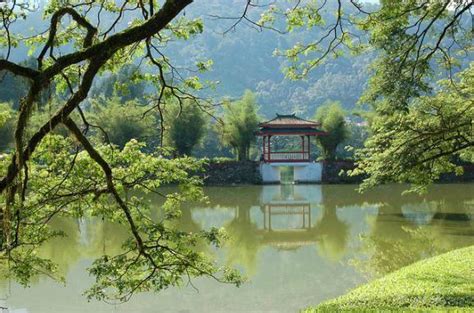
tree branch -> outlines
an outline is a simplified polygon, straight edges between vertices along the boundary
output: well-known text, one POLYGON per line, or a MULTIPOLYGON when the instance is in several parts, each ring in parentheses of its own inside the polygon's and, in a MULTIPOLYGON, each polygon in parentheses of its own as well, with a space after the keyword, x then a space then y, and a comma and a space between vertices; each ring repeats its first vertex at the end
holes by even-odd
POLYGON ((124 213, 128 222, 133 235, 137 243, 140 254, 146 255, 145 246, 136 226, 130 211, 128 207, 118 193, 113 180, 113 176, 111 167, 109 165, 102 157, 82 133, 78 127, 71 118, 68 118, 63 121, 63 123, 71 132, 74 136, 81 144, 87 152, 92 159, 101 167, 106 177, 107 188, 114 198, 117 203, 124 213))
POLYGON ((6 60, 0 59, 0 71, 4 71, 3 70, 11 72, 12 74, 22 76, 31 79, 35 79, 40 73, 40 72, 30 68, 22 66, 12 62, 6 60))

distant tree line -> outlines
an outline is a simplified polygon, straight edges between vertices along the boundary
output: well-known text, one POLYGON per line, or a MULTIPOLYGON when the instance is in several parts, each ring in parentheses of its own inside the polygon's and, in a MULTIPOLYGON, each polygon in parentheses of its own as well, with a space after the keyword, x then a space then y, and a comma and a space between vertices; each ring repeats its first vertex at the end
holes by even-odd
MULTIPOLYGON (((150 151, 162 146, 171 147, 174 156, 189 156, 214 158, 219 157, 234 158, 240 161, 259 158, 255 133, 262 118, 259 114, 259 107, 256 94, 249 90, 245 91, 241 98, 233 101, 224 99, 222 106, 209 114, 190 101, 168 103, 161 115, 155 110, 150 110, 146 105, 151 96, 146 92, 147 86, 142 82, 134 82, 133 78, 143 74, 135 67, 127 65, 117 73, 105 75, 92 89, 91 96, 84 107, 84 112, 90 124, 88 134, 98 142, 115 145, 122 149, 130 140, 135 139, 146 144, 145 150, 150 151)), ((348 113, 339 102, 328 102, 318 107, 313 119, 322 123, 322 128, 329 135, 318 137, 313 144, 319 146, 312 155, 316 158, 330 160, 353 157, 344 147, 348 145, 361 147, 368 134, 359 126, 347 120, 348 113)), ((0 152, 6 152, 13 148, 14 122, 19 104, 12 100, 20 98, 23 90, 12 87, 7 94, 2 94, 2 101, 0 105, 0 152)), ((35 129, 54 112, 55 97, 50 95, 43 100, 49 104, 43 106, 42 113, 37 115, 32 119, 29 128, 35 129)), ((3 80, 0 85, 6 89, 15 85, 22 85, 21 79, 11 76, 3 80)), ((288 145, 288 140, 284 138, 276 138, 275 145, 288 145)), ((61 127, 55 131, 61 134, 61 127)), ((80 119, 79 115, 73 118, 80 119)))

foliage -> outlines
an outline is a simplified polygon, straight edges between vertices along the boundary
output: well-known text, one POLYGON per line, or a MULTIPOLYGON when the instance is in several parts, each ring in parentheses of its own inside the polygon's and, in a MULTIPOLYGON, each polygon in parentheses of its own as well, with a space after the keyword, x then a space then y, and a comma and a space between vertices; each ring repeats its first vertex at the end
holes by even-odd
POLYGON ((91 90, 91 94, 92 98, 103 97, 107 98, 118 97, 124 102, 133 101, 144 102, 146 85, 142 78, 143 74, 141 73, 140 68, 134 65, 126 65, 119 69, 117 73, 109 73, 102 78, 91 90))
POLYGON ((10 102, 14 103, 14 108, 18 108, 20 100, 24 95, 25 97, 25 92, 27 84, 23 78, 13 75, 9 73, 5 73, 0 75, 0 84, 1 88, 0 97, 0 102, 10 102))
MULTIPOLYGON (((205 71, 212 62, 197 60, 194 65, 179 70, 163 52, 169 43, 189 39, 203 31, 201 18, 190 18, 180 13, 193 1, 185 0, 161 1, 127 1, 120 4, 114 1, 90 2, 79 1, 1 2, 0 45, 3 56, 0 60, 0 75, 28 80, 15 121, 15 145, 11 157, 0 160, 0 216, 1 220, 0 257, 4 274, 26 285, 37 274, 54 274, 55 266, 52 259, 39 257, 38 249, 55 236, 62 235, 62 231, 50 228, 50 220, 63 215, 76 217, 99 216, 106 221, 127 225, 129 237, 124 243, 122 251, 114 255, 106 255, 95 261, 90 271, 97 280, 87 294, 89 298, 127 300, 134 292, 160 290, 196 276, 211 276, 221 281, 239 284, 241 280, 235 272, 218 268, 212 260, 194 250, 197 240, 212 244, 219 244, 220 231, 215 229, 206 232, 189 233, 176 230, 167 224, 179 216, 179 204, 183 201, 201 198, 200 181, 187 173, 200 170, 199 162, 189 158, 170 160, 166 151, 154 151, 155 142, 148 140, 149 145, 140 144, 129 138, 150 139, 149 132, 154 132, 156 119, 152 114, 145 115, 145 111, 161 114, 161 108, 171 97, 175 101, 198 98, 193 93, 205 87, 195 73, 205 71), (181 185, 180 192, 167 196, 158 218, 156 208, 140 197, 147 192, 158 192, 157 188, 166 184, 181 185), (99 77, 109 80, 104 88, 123 99, 98 100, 89 107, 88 95, 99 77), (153 96, 141 106, 138 99, 120 103, 128 97, 141 97, 145 86, 155 88, 153 96), (105 140, 104 131, 106 127, 116 145, 103 145, 90 135, 96 133, 105 140), (42 27, 27 27, 40 15, 46 20, 42 27), (46 106, 42 98, 52 92, 57 101, 46 106), (35 60, 32 67, 21 62, 28 54, 35 60), (54 134, 65 129, 75 140, 54 134), (148 68, 147 74, 135 69, 137 65, 148 68)), ((14 100, 17 105, 20 101, 18 93, 14 100)))
POLYGON ((328 135, 317 137, 318 144, 322 151, 322 157, 326 160, 334 160, 336 157, 336 152, 338 145, 348 138, 349 134, 345 119, 346 114, 339 103, 335 102, 327 102, 327 103, 319 107, 316 112, 314 119, 322 124, 322 128, 328 135))
MULTIPOLYGON (((18 113, 11 104, 4 103, 0 103, 0 152, 7 152, 13 149, 15 145, 14 140, 14 131, 16 126, 15 124, 18 113)), ((58 99, 50 99, 44 107, 38 110, 34 116, 33 115, 26 129, 28 134, 33 134, 51 118, 52 113, 57 107, 58 99)), ((63 127, 60 126, 51 132, 57 134, 64 136, 68 136, 67 130, 63 127)))
POLYGON ((474 257, 474 245, 466 248, 459 249, 421 261, 403 268, 384 277, 357 288, 344 296, 325 302, 314 308, 309 308, 304 312, 363 311, 394 311, 410 309, 429 310, 467 309, 474 307, 474 290, 472 284, 474 277, 471 264, 474 257))
POLYGON ((251 91, 247 90, 241 99, 232 103, 227 102, 224 107, 223 125, 222 127, 223 139, 224 143, 234 148, 237 153, 238 160, 248 160, 250 156, 250 149, 255 141, 255 131, 257 130, 259 119, 257 112, 257 105, 255 96, 251 91))
POLYGON ((0 153, 6 151, 11 148, 12 148, 13 144, 14 121, 15 113, 10 104, 6 103, 0 103, 0 153))
MULTIPOLYGON (((408 1, 404 2, 382 1, 376 5, 359 1, 336 1, 330 2, 306 1, 302 5, 272 6, 261 16, 260 23, 269 28, 284 22, 289 33, 300 33, 305 29, 311 30, 315 36, 298 41, 291 48, 276 52, 286 57, 289 61, 286 71, 288 77, 293 78, 305 77, 313 70, 324 65, 330 57, 339 58, 345 55, 366 53, 375 48, 378 55, 376 71, 392 68, 391 72, 385 72, 399 83, 382 87, 383 88, 397 89, 402 99, 413 92, 423 91, 423 80, 429 76, 434 62, 440 62, 443 67, 450 69, 461 63, 461 57, 472 56, 471 51, 473 34, 470 30, 470 13, 474 4, 470 1, 460 1, 453 3, 449 1, 426 2, 408 1)), ((384 96, 382 92, 377 96, 384 96)))
POLYGON ((230 147, 226 146, 222 143, 222 135, 219 131, 217 126, 217 122, 211 120, 211 122, 207 124, 206 130, 202 140, 202 144, 197 146, 194 150, 193 155, 198 158, 213 158, 211 159, 219 158, 226 159, 230 160, 233 156, 232 152, 230 147))
POLYGON ((451 77, 453 71, 458 70, 458 66, 467 67, 472 56, 472 33, 465 28, 469 22, 467 18, 474 3, 461 1, 451 7, 450 1, 441 1, 434 3, 418 3, 410 1, 405 3, 383 3, 380 10, 365 20, 363 29, 369 32, 371 46, 380 51, 378 58, 372 64, 373 73, 369 81, 369 86, 360 101, 370 104, 380 114, 391 114, 408 109, 412 99, 430 93, 432 89, 432 78, 451 77), (468 62, 463 62, 463 57, 468 62))
POLYGON ((395 112, 391 114, 379 114, 374 117, 371 124, 373 134, 366 143, 366 147, 357 153, 358 160, 358 167, 352 174, 369 173, 361 188, 365 188, 391 181, 413 183, 415 188, 422 188, 438 179, 441 174, 449 172, 461 173, 462 169, 456 165, 456 161, 463 156, 467 158, 473 150, 474 138, 473 126, 474 114, 474 101, 472 97, 474 93, 474 62, 469 68, 458 74, 456 81, 448 80, 441 81, 437 93, 416 98, 411 102, 408 110, 395 112))
POLYGON ((368 125, 365 121, 361 122, 357 122, 353 120, 349 120, 346 124, 348 136, 345 141, 340 144, 336 150, 336 157, 343 159, 353 159, 355 152, 364 147, 365 142, 370 136, 370 129, 368 125))
POLYGON ((209 160, 210 163, 218 164, 222 164, 230 162, 235 162, 234 159, 227 157, 214 157, 209 160))
MULTIPOLYGON (((437 91, 435 81, 441 78, 453 79, 453 74, 461 69, 467 70, 473 59, 472 41, 473 37, 471 15, 474 3, 470 1, 422 1, 381 1, 378 6, 356 1, 335 1, 328 5, 309 0, 302 6, 297 5, 284 11, 280 6, 272 7, 262 17, 261 21, 266 26, 276 26, 281 15, 285 20, 289 32, 297 32, 307 28, 316 34, 315 39, 304 38, 289 49, 276 51, 279 55, 284 55, 289 61, 286 71, 287 76, 293 79, 305 78, 312 71, 325 65, 330 56, 338 58, 349 53, 359 54, 374 51, 375 56, 370 68, 369 84, 358 103, 370 106, 376 116, 371 132, 378 135, 359 156, 361 160, 359 172, 372 176, 362 188, 389 181, 410 181, 421 187, 433 181, 443 172, 453 172, 457 170, 450 161, 462 155, 468 157, 473 145, 472 132, 466 137, 466 129, 460 130, 462 138, 454 136, 455 130, 444 138, 438 131, 421 136, 413 130, 413 148, 419 142, 426 143, 423 148, 413 150, 393 147, 392 135, 398 137, 406 114, 414 117, 420 103, 437 91), (391 157, 407 161, 411 165, 390 164, 391 157), (433 151, 439 147, 439 151, 425 159, 424 148, 433 151), (324 12, 333 9, 334 17, 328 19, 324 12), (374 162, 375 158, 381 160, 385 157, 388 162, 374 162)), ((465 109, 469 115, 472 94, 465 98, 468 104, 460 105, 458 113, 465 109)), ((416 117, 433 121, 427 111, 432 110, 436 113, 439 109, 425 106, 427 113, 416 117)), ((455 110, 451 104, 446 110, 455 110)), ((397 143, 409 147, 402 142, 397 143)))
POLYGON ((100 126, 100 129, 95 128, 96 133, 100 138, 102 142, 111 143, 123 148, 126 143, 133 139, 146 142, 152 149, 159 138, 159 127, 152 112, 147 112, 147 108, 140 104, 139 100, 131 100, 124 102, 119 98, 115 97, 107 99, 101 97, 96 99, 91 99, 91 109, 89 113, 89 119, 93 125, 100 126))
MULTIPOLYGON (((146 154, 142 152, 145 145, 132 140, 121 150, 113 146, 96 146, 97 150, 113 169, 113 187, 123 200, 123 204, 110 201, 115 198, 106 191, 112 186, 104 180, 102 168, 84 151, 73 154, 76 144, 70 139, 57 135, 49 135, 41 144, 35 152, 29 166, 30 176, 29 183, 31 187, 23 202, 17 202, 8 209, 13 215, 23 206, 21 220, 11 221, 3 241, 19 243, 18 247, 10 252, 15 262, 9 264, 2 258, 2 266, 12 266, 6 274, 25 284, 34 276, 41 273, 47 273, 54 276, 56 268, 52 260, 39 258, 38 251, 42 243, 63 233, 52 228, 48 222, 51 218, 70 217, 100 217, 105 221, 126 225, 133 217, 132 232, 123 244, 123 250, 115 255, 105 254, 94 262, 89 270, 95 278, 95 284, 85 293, 91 298, 125 301, 136 291, 158 291, 170 286, 180 285, 184 278, 205 275, 214 277, 219 280, 240 283, 239 276, 230 270, 218 267, 205 255, 195 251, 193 247, 202 241, 219 246, 220 235, 217 229, 195 233, 188 233, 176 230, 171 222, 180 217, 180 206, 182 202, 204 200, 199 180, 187 173, 199 171, 203 164, 191 158, 167 159, 158 151, 146 154), (146 195, 160 187, 171 183, 179 185, 179 192, 164 195, 164 204, 159 208, 146 199, 146 195), (136 236, 140 236, 141 240, 137 246, 136 236), (65 177, 59 174, 68 173, 65 177)), ((2 161, 0 168, 3 172, 8 162, 2 161)))
POLYGON ((365 27, 370 33, 372 46, 380 50, 380 55, 372 65, 373 74, 369 81, 369 85, 360 101, 371 106, 375 114, 371 122, 372 137, 358 154, 360 160, 358 168, 354 173, 363 173, 369 176, 362 185, 362 189, 390 181, 413 183, 412 190, 425 191, 426 185, 437 180, 442 173, 452 172, 460 173, 462 169, 455 164, 460 155, 470 152, 474 144, 472 126, 474 105, 472 96, 473 64, 469 64, 472 48, 472 32, 466 32, 464 26, 466 21, 462 12, 468 12, 473 2, 459 2, 449 8, 449 1, 441 1, 431 5, 408 2, 401 4, 384 3, 380 10, 366 21, 365 27), (443 73, 448 79, 436 84, 431 81, 439 73, 443 73), (455 79, 452 75, 458 66, 465 68, 455 79), (419 25, 413 33, 411 25, 419 25))
POLYGON ((202 140, 206 130, 208 121, 206 118, 205 114, 197 104, 187 101, 179 105, 177 104, 171 105, 165 116, 165 122, 168 126, 165 132, 167 143, 176 150, 177 154, 181 156, 186 155, 191 155, 194 149, 202 140))

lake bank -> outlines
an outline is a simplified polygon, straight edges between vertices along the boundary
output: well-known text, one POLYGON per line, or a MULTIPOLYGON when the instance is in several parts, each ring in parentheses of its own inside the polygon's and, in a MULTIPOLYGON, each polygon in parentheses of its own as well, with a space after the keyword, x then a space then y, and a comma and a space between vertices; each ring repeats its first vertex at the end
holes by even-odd
POLYGON ((353 290, 347 294, 332 300, 323 303, 313 308, 305 309, 305 313, 348 311, 358 312, 383 310, 396 311, 404 309, 417 310, 474 310, 474 272, 472 266, 474 262, 474 246, 470 246, 417 262, 353 290))
MULTIPOLYGON (((260 166, 261 162, 257 161, 240 161, 226 160, 224 161, 211 161, 204 166, 204 171, 199 175, 203 178, 205 185, 211 186, 242 185, 248 184, 253 185, 264 184, 260 170, 260 166)), ((345 172, 354 168, 354 162, 350 161, 324 161, 320 162, 314 162, 321 164, 321 172, 318 176, 322 179, 313 183, 322 184, 356 184, 362 182, 362 177, 359 176, 355 177, 348 176, 345 172)), ((292 167, 286 165, 285 168, 292 167)), ((274 184, 280 182, 271 182, 274 184)), ((282 176, 286 174, 281 173, 282 176)))
MULTIPOLYGON (((210 186, 245 185, 257 185, 264 184, 260 170, 260 161, 242 161, 228 160, 216 161, 210 160, 204 167, 203 172, 198 174, 203 178, 205 185, 210 186)), ((354 169, 355 165, 354 161, 348 160, 337 160, 335 161, 324 161, 318 162, 321 166, 321 173, 319 173, 320 181, 313 182, 317 184, 359 184, 363 181, 363 176, 351 176, 347 175, 347 171, 354 169)), ((474 181, 474 164, 466 163, 461 165, 463 168, 463 175, 455 175, 454 173, 442 174, 437 183, 462 183, 474 181)), ((281 176, 285 174, 280 173, 281 176)))

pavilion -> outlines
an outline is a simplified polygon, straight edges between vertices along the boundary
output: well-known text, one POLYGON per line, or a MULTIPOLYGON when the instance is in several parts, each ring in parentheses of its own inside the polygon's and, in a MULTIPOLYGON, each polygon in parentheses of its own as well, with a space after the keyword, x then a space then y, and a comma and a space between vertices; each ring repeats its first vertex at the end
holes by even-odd
POLYGON ((256 134, 262 138, 261 171, 262 177, 264 182, 280 182, 280 173, 279 169, 284 166, 289 166, 293 168, 295 181, 314 182, 320 181, 321 175, 321 165, 311 161, 310 144, 311 137, 326 135, 326 133, 320 129, 320 123, 308 120, 298 117, 294 114, 285 115, 276 113, 276 117, 268 121, 259 124, 259 130, 256 134), (297 149, 293 148, 292 151, 279 151, 274 148, 275 142, 272 142, 272 138, 284 136, 296 136, 301 138, 301 143, 297 149))

